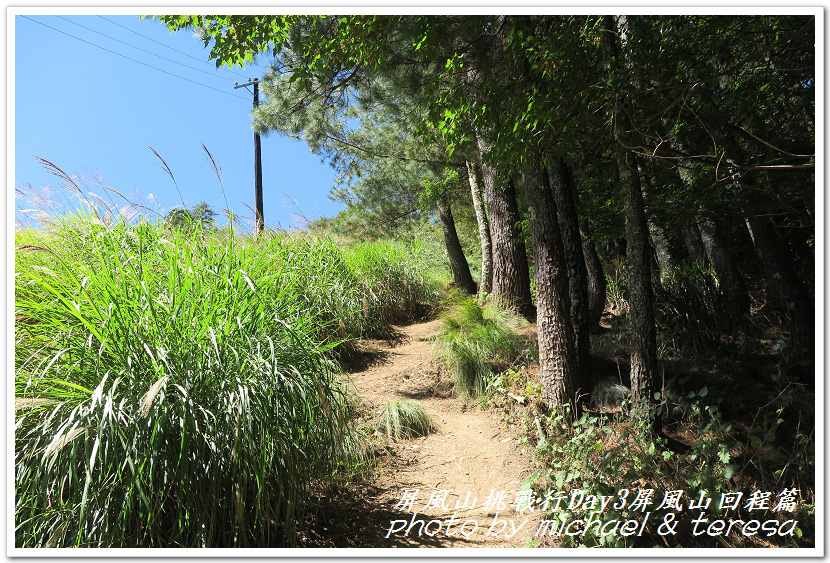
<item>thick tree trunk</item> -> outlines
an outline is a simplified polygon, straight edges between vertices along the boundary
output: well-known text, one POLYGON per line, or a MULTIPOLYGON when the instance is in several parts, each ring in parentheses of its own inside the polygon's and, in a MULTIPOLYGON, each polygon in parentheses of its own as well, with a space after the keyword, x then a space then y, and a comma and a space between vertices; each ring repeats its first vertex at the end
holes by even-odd
POLYGON ((471 275, 470 269, 458 237, 450 205, 443 196, 438 197, 436 201, 444 234, 445 242, 455 285, 461 290, 469 294, 476 294, 476 285, 471 275))
MULTIPOLYGON (((590 227, 588 221, 583 219, 579 227, 583 258, 585 263, 588 286, 588 330, 590 334, 601 331, 600 321, 604 312, 607 299, 607 283, 600 259, 594 243, 591 239, 590 227)), ((573 193, 575 204, 579 205, 579 193, 575 188, 573 193)))
POLYGON ((705 216, 701 212, 698 216, 697 222, 706 254, 718 279, 720 291, 727 301, 728 313, 734 317, 742 317, 749 313, 749 299, 745 282, 725 245, 723 237, 717 223, 713 218, 705 216))
POLYGON ((767 285, 767 307, 783 311, 789 323, 791 343, 795 353, 809 360, 815 348, 814 335, 814 316, 815 312, 812 299, 796 276, 789 256, 775 232, 774 227, 767 218, 747 214, 746 223, 756 250, 767 285))
POLYGON ((669 241, 662 227, 658 225, 653 221, 649 221, 648 225, 651 241, 654 247, 657 266, 661 273, 661 279, 664 274, 672 269, 676 265, 676 261, 671 250, 669 241))
POLYGON ((466 162, 472 199, 478 227, 481 247, 481 278, 479 286, 480 293, 485 294, 490 294, 492 290, 493 269, 492 264, 492 244, 489 223, 483 200, 483 192, 481 184, 479 181, 479 169, 475 162, 469 160, 466 162))
MULTIPOLYGON (((705 215, 699 207, 694 221, 690 220, 683 225, 683 235, 692 261, 702 265, 708 262, 712 267, 718 280, 721 294, 726 298, 729 310, 727 313, 733 317, 745 315, 749 310, 749 299, 745 283, 725 246, 717 225, 714 219, 705 215)), ((678 172, 685 189, 693 193, 694 188, 693 181, 688 168, 689 163, 681 159, 678 172)), ((671 147, 680 152, 685 152, 686 144, 680 135, 669 135, 671 147)))
MULTIPOLYGON (((657 364, 656 329, 655 324, 651 278, 649 234, 637 164, 633 152, 624 146, 634 144, 623 140, 631 129, 622 95, 616 97, 614 105, 614 134, 617 140, 617 155, 620 183, 624 198, 626 225, 628 283, 630 308, 629 315, 632 347, 630 368, 632 397, 635 407, 653 404, 657 364)), ((605 29, 616 30, 621 46, 626 44, 628 32, 628 23, 625 16, 605 17, 605 29)), ((625 57, 619 54, 616 36, 606 33, 603 38, 606 57, 614 64, 624 64, 625 57)), ((662 431, 659 417, 654 417, 652 430, 655 435, 662 431)))
MULTIPOLYGON (((492 244, 493 264, 493 275, 492 294, 509 306, 527 317, 533 317, 533 310, 526 250, 518 225, 520 219, 516 197, 515 188, 511 182, 504 182, 502 187, 497 185, 495 171, 482 159, 482 173, 484 185, 485 200, 487 204, 492 244)), ((479 136, 478 141, 482 156, 490 150, 479 136)))
POLYGON ((575 184, 572 171, 562 159, 553 155, 548 155, 547 168, 549 183, 557 213, 557 217, 563 249, 563 256, 569 284, 570 313, 574 334, 574 340, 578 361, 582 364, 587 358, 590 352, 588 299, 588 275, 583 251, 575 200, 575 184))
POLYGON ((605 275, 597 252, 593 242, 587 238, 588 232, 582 232, 582 249, 588 277, 588 327, 590 333, 599 332, 601 328, 600 321, 604 312, 607 298, 607 285, 605 275))
POLYGON ((706 254, 698 228, 693 219, 688 219, 681 224, 681 231, 686 248, 689 255, 690 262, 702 265, 706 265, 706 254))
POLYGON ((538 155, 529 155, 522 168, 523 182, 529 206, 528 210, 536 272, 537 302, 537 321, 539 345, 540 376, 543 387, 543 398, 553 407, 562 407, 569 404, 573 405, 572 416, 576 411, 575 396, 579 386, 578 364, 570 317, 569 286, 560 231, 557 219, 557 210, 551 192, 543 181, 541 163, 538 155))
MULTIPOLYGON (((675 266, 676 261, 671 249, 668 238, 665 234, 663 227, 659 225, 653 220, 649 218, 648 227, 651 241, 654 249, 657 266, 661 273, 661 280, 665 273, 675 266)), ((640 159, 637 159, 640 174, 644 200, 648 199, 649 192, 651 191, 651 185, 648 174, 646 174, 644 168, 640 159)))
POLYGON ((633 401, 635 405, 641 402, 652 403, 657 362, 656 332, 653 305, 653 294, 651 278, 649 235, 639 179, 633 160, 635 155, 619 146, 618 153, 618 162, 621 186, 624 193, 626 224, 629 311, 632 347, 631 354, 631 377, 633 401))
MULTIPOLYGON (((705 266, 707 262, 708 252, 705 246, 697 217, 688 216, 681 222, 681 230, 686 248, 691 262, 705 266)), ((686 160, 679 160, 677 170, 683 189, 688 192, 694 193, 694 181, 689 170, 690 163, 686 160)), ((669 138, 671 148, 681 153, 685 151, 685 144, 679 135, 670 133, 669 138)), ((669 131, 673 128, 672 124, 667 118, 663 123, 669 131)))

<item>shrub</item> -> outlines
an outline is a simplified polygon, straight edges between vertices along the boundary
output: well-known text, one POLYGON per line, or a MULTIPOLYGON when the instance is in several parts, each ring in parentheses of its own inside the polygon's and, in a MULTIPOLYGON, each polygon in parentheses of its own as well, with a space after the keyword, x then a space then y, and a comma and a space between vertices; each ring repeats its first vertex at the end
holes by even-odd
MULTIPOLYGON (((705 387, 683 393, 673 381, 659 397, 665 423, 678 426, 691 443, 682 454, 673 452, 662 438, 650 439, 649 418, 585 414, 568 426, 563 412, 554 412, 546 420, 547 433, 537 444, 536 455, 542 460, 544 469, 527 478, 524 487, 538 489, 537 497, 543 499, 550 490, 566 498, 557 511, 551 511, 544 517, 564 522, 589 518, 598 508, 570 507, 570 498, 578 488, 585 499, 604 496, 614 501, 595 515, 604 522, 635 520, 640 523, 649 515, 643 533, 624 537, 618 534, 594 534, 595 528, 584 535, 560 535, 567 546, 634 547, 714 547, 724 545, 706 535, 694 535, 691 522, 702 510, 711 520, 727 517, 747 521, 762 516, 742 508, 754 490, 774 491, 773 496, 786 487, 795 485, 779 479, 792 463, 801 462, 810 455, 806 450, 807 438, 802 436, 796 455, 788 459, 776 459, 768 454, 780 419, 763 417, 760 434, 753 430, 750 444, 742 444, 734 435, 733 424, 725 420, 718 407, 721 400, 705 387), (719 506, 722 493, 743 492, 741 506, 727 515, 719 506), (676 534, 666 536, 657 533, 658 526, 669 512, 679 516, 676 534), (665 493, 680 490, 684 511, 676 513, 674 508, 661 506, 665 493), (768 471, 777 478, 756 480, 756 473, 747 470, 761 462, 778 466, 778 471, 768 471), (632 502, 640 492, 652 490, 649 505, 637 506, 632 502), (691 511, 689 504, 711 498, 708 507, 691 511), (619 501, 628 490, 625 504, 619 501)), ((772 514, 765 511, 761 520, 799 518, 799 524, 792 537, 763 538, 787 546, 798 546, 804 530, 813 527, 812 505, 800 504, 795 517, 792 513, 772 514)), ((734 536, 720 538, 735 547, 750 547, 755 538, 734 536)), ((800 488, 802 501, 809 499, 806 489, 800 488)))

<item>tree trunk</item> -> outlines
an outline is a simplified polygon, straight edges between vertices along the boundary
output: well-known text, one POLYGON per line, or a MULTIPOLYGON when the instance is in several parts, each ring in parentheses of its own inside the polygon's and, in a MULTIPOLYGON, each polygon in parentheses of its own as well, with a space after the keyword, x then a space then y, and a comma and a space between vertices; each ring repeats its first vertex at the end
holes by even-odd
POLYGON ((720 230, 715 220, 700 213, 697 222, 706 254, 718 279, 721 294, 726 298, 728 313, 733 317, 742 317, 749 313, 749 299, 745 282, 726 247, 720 230))
POLYGON ((635 405, 641 402, 653 403, 654 382, 657 365, 656 331, 653 307, 653 293, 651 281, 649 234, 640 184, 633 153, 618 147, 618 162, 621 186, 624 193, 626 224, 628 285, 629 295, 629 312, 632 342, 631 359, 631 372, 632 394, 635 405))
POLYGON ((483 201, 483 193, 479 177, 478 166, 474 162, 467 160, 467 167, 471 192, 479 233, 481 248, 481 278, 479 286, 479 292, 486 295, 492 293, 493 266, 492 268, 492 246, 489 223, 483 201))
POLYGON ((583 231, 582 234, 582 248, 588 279, 588 327, 590 333, 599 332, 601 328, 600 321, 604 312, 607 298, 607 285, 605 275, 597 252, 593 242, 587 238, 588 233, 583 231))
POLYGON ((436 201, 444 234, 445 242, 453 276, 454 283, 459 289, 468 294, 476 294, 476 285, 472 278, 468 263, 465 256, 458 237, 450 205, 443 196, 439 196, 436 201))
POLYGON ((575 396, 579 384, 578 363, 570 317, 569 286, 563 247, 557 217, 557 211, 551 191, 544 183, 539 155, 529 155, 522 167, 523 182, 528 201, 529 217, 536 274, 537 300, 537 321, 539 345, 540 376, 543 387, 543 397, 551 406, 561 407, 572 403, 571 415, 575 414, 575 396))
MULTIPOLYGON (((570 315, 574 333, 574 343, 580 365, 586 360, 590 352, 588 301, 588 275, 583 251, 575 200, 575 184, 572 171, 562 158, 548 154, 547 168, 549 183, 557 213, 557 218, 563 249, 564 263, 567 269, 567 278, 569 283, 570 315)), ((543 180, 547 179, 543 174, 543 180)))
POLYGON ((806 359, 811 359, 811 353, 815 350, 814 333, 814 316, 815 312, 812 299, 796 276, 790 259, 768 219, 752 215, 747 215, 746 222, 762 268, 767 285, 767 307, 780 310, 784 313, 789 323, 791 344, 795 353, 806 359))
POLYGON ((520 219, 516 197, 515 188, 511 182, 504 182, 503 186, 497 186, 495 169, 486 164, 483 157, 489 150, 483 138, 477 137, 482 157, 482 170, 485 198, 487 205, 492 244, 493 264, 493 275, 492 294, 526 317, 533 317, 533 312, 526 249, 518 225, 520 219))
MULTIPOLYGON (((607 284, 605 274, 594 243, 591 239, 590 227, 587 220, 582 220, 579 227, 582 246, 582 251, 585 264, 588 283, 588 329, 590 334, 601 331, 600 321, 604 312, 607 299, 607 284)), ((575 204, 579 205, 579 193, 575 188, 573 193, 575 204)))
POLYGON ((690 262, 699 264, 705 267, 706 263, 706 255, 699 230, 697 225, 693 219, 688 219, 681 224, 681 231, 685 245, 689 255, 690 262))
MULTIPOLYGON (((664 273, 669 271, 676 263, 668 239, 662 226, 658 225, 654 220, 649 219, 648 226, 651 241, 654 249, 657 266, 661 273, 662 280, 664 273)), ((651 185, 648 174, 646 174, 640 159, 637 159, 643 190, 643 198, 647 199, 648 195, 651 190, 651 185)))
MULTIPOLYGON (((649 234, 638 170, 634 153, 624 145, 633 146, 632 142, 623 142, 631 129, 623 95, 618 93, 614 102, 614 134, 617 141, 617 155, 620 183, 624 198, 626 225, 628 283, 630 308, 629 315, 632 347, 630 359, 631 388, 633 404, 637 407, 653 404, 657 363, 656 331, 653 304, 654 299, 651 281, 649 234)), ((627 42, 628 24, 625 16, 608 16, 605 20, 607 30, 616 30, 622 47, 627 42)), ((617 38, 605 32, 604 36, 606 55, 613 64, 625 64, 617 45, 617 38)), ((654 435, 661 432, 660 417, 655 417, 652 428, 654 435)))
POLYGON ((676 262, 670 248, 670 244, 663 228, 652 221, 649 221, 648 226, 651 241, 654 247, 657 266, 661 273, 661 279, 664 273, 669 271, 675 266, 676 262))

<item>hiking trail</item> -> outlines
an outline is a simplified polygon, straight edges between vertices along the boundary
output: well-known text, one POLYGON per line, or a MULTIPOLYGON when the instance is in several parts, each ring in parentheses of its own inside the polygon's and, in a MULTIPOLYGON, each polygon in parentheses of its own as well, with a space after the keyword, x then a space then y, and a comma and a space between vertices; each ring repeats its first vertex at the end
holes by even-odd
POLYGON ((423 437, 389 443, 394 455, 387 455, 367 480, 363 501, 369 510, 355 510, 349 525, 362 531, 350 544, 356 547, 477 547, 482 548, 525 547, 538 528, 540 516, 538 506, 532 511, 516 512, 516 494, 523 479, 531 473, 531 452, 518 443, 518 431, 506 428, 498 409, 483 410, 472 401, 465 405, 463 400, 452 396, 449 384, 441 381, 433 349, 433 337, 440 329, 440 319, 404 326, 395 326, 392 339, 362 341, 372 362, 349 374, 355 392, 366 407, 377 414, 387 402, 397 399, 418 399, 439 427, 438 431, 423 437), (418 489, 409 507, 402 502, 405 490, 418 489))

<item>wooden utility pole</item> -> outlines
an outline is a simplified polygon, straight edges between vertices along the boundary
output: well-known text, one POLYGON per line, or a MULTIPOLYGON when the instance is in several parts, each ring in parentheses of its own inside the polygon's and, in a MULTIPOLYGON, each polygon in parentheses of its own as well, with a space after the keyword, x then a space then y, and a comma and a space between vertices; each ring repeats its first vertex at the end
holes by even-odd
MULTIPOLYGON (((264 229, 264 218, 263 203, 262 180, 261 153, 261 145, 259 133, 255 130, 254 133, 254 147, 255 159, 254 163, 255 185, 255 211, 256 215, 255 222, 255 235, 259 236, 264 229)), ((234 89, 254 85, 253 98, 253 108, 258 107, 259 103, 258 83, 259 79, 249 79, 249 82, 241 85, 235 83, 234 89)))

